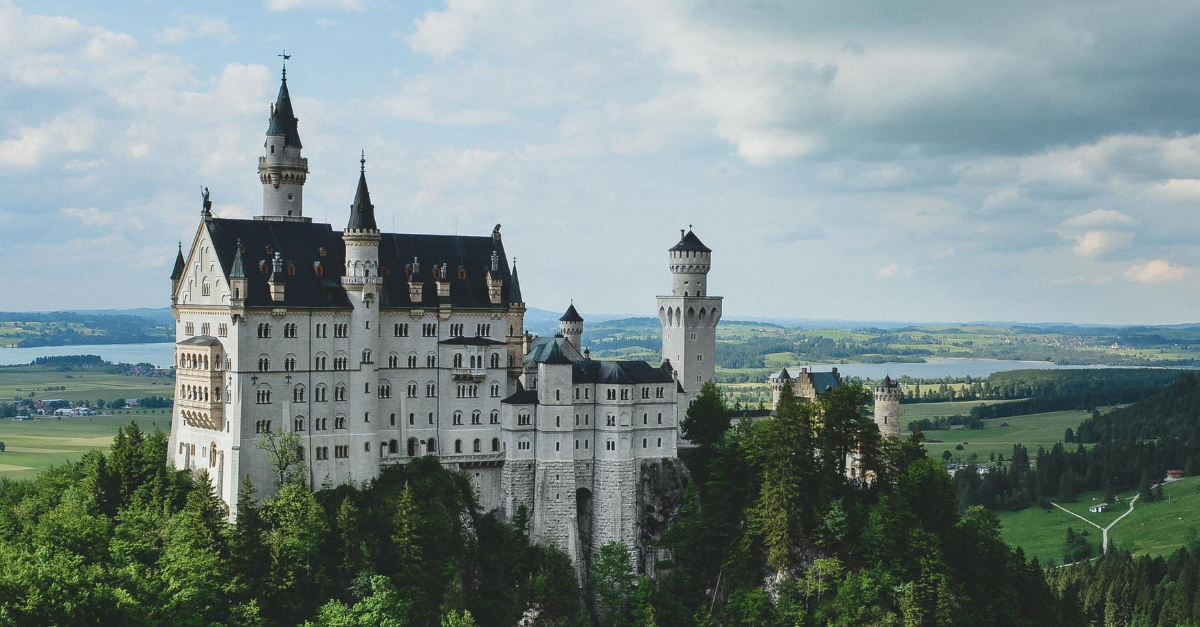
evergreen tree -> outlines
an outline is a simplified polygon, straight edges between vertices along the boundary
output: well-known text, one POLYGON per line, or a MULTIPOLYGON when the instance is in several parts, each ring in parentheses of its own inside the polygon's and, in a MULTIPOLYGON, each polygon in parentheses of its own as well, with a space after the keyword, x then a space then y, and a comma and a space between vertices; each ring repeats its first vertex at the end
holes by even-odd
POLYGON ((264 585, 270 569, 270 556, 267 550, 266 538, 267 526, 261 511, 254 499, 255 488, 247 475, 239 486, 235 524, 228 528, 228 542, 232 568, 243 580, 248 588, 255 590, 261 589, 264 585))
POLYGON ((700 447, 708 448, 714 445, 731 426, 731 416, 726 405, 723 393, 715 382, 709 381, 703 384, 699 393, 692 401, 681 424, 683 437, 700 447))
POLYGON ((635 590, 637 586, 637 580, 632 568, 631 558, 626 547, 616 542, 610 542, 603 545, 596 553, 591 567, 590 580, 591 591, 595 596, 597 618, 601 627, 624 627, 629 624, 629 614, 635 590))
POLYGON ((753 518, 767 551, 768 564, 777 570, 787 569, 792 564, 792 549, 798 545, 815 500, 817 483, 815 477, 813 405, 796 399, 789 386, 784 386, 776 406, 776 415, 768 424, 766 435, 760 443, 763 469, 759 500, 754 509, 753 518), (810 509, 802 506, 801 496, 810 496, 810 509))
POLYGON ((414 585, 420 581, 424 564, 423 553, 417 529, 422 522, 413 497, 411 486, 406 483, 397 502, 392 520, 393 528, 391 539, 397 567, 396 572, 397 586, 402 588, 408 585, 414 585))

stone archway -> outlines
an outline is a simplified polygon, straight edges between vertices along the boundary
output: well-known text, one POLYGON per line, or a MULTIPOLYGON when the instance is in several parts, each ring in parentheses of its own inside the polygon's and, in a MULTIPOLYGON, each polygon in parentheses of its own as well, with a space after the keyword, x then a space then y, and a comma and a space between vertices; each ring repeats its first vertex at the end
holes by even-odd
POLYGON ((576 521, 580 555, 586 572, 590 572, 590 560, 592 552, 593 508, 593 495, 590 489, 583 487, 576 489, 576 521))

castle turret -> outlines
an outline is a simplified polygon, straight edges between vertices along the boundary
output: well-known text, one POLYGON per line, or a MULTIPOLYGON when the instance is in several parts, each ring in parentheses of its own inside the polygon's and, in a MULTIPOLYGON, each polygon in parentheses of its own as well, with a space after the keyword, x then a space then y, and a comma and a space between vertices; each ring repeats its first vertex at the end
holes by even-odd
POLYGON ((308 171, 307 159, 301 156, 302 145, 298 133, 298 120, 294 114, 286 81, 286 67, 284 67, 280 89, 275 103, 272 108, 264 146, 264 155, 260 157, 258 169, 263 189, 263 215, 258 219, 303 221, 302 204, 302 192, 308 171))
POLYGON ((572 343, 576 349, 581 349, 581 339, 583 331, 584 320, 579 314, 572 302, 568 309, 559 320, 559 334, 572 343))
POLYGON ((669 264, 672 274, 672 295, 658 297, 658 315, 663 328, 662 358, 670 361, 683 390, 681 407, 686 407, 699 392, 704 383, 713 380, 715 373, 715 345, 716 327, 720 319, 722 298, 709 296, 707 292, 707 276, 711 263, 711 252, 691 230, 681 232, 681 240, 669 250, 669 264))
POLYGON ((172 300, 175 301, 175 294, 177 294, 179 282, 183 275, 185 262, 182 254, 181 241, 178 248, 177 255, 170 278, 172 282, 172 300))
POLYGON ((902 390, 898 382, 893 381, 889 376, 885 376, 884 381, 873 389, 875 402, 874 419, 881 434, 886 437, 898 438, 900 434, 900 405, 902 394, 902 390))
MULTIPOLYGON (((381 384, 375 338, 379 332, 379 299, 383 284, 379 261, 380 232, 377 227, 365 174, 365 154, 360 157, 360 174, 347 225, 342 234, 345 250, 345 268, 341 281, 353 308, 350 317, 350 357, 357 366, 349 369, 349 389, 356 391, 347 398, 349 407, 344 417, 344 426, 351 451, 365 451, 377 437, 382 415, 377 387, 381 384)), ((357 483, 378 477, 379 466, 371 456, 357 455, 350 457, 349 478, 357 483)))

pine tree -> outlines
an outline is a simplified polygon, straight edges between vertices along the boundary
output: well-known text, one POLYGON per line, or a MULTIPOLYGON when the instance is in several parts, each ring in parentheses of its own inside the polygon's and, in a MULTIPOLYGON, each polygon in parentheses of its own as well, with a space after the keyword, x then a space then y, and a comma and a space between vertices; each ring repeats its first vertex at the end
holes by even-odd
POLYGON ((230 527, 228 543, 233 568, 251 590, 260 589, 269 572, 270 557, 266 547, 266 523, 254 498, 255 489, 247 474, 240 485, 237 500, 237 515, 235 524, 230 527))
POLYGON ((397 566, 397 586, 402 588, 408 585, 413 585, 420 581, 421 573, 424 563, 423 554, 418 531, 420 519, 410 485, 406 483, 398 501, 393 519, 393 532, 391 537, 397 566))
POLYGON ((350 496, 345 496, 339 508, 335 522, 338 542, 341 555, 340 573, 343 586, 348 587, 349 583, 365 566, 365 557, 362 550, 360 530, 360 516, 359 511, 350 496))
POLYGON ((686 415, 681 424, 683 437, 698 446, 707 448, 713 446, 729 428, 731 423, 731 416, 725 403, 724 395, 714 381, 709 381, 703 384, 699 394, 687 408, 686 415))
POLYGON ((815 493, 813 445, 813 409, 811 404, 800 402, 788 386, 784 386, 776 407, 776 416, 769 424, 762 446, 763 470, 760 496, 753 512, 753 519, 762 538, 768 555, 768 564, 779 571, 791 566, 791 550, 798 544, 804 527, 804 512, 800 503, 801 495, 815 493))

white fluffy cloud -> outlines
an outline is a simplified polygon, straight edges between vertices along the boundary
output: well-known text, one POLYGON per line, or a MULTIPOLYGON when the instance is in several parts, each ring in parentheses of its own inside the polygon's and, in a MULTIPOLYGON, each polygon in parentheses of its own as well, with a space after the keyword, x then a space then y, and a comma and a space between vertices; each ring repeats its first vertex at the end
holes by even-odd
POLYGON ((1180 280, 1187 275, 1188 269, 1174 265, 1167 260, 1155 259, 1142 263, 1133 264, 1125 273, 1125 277, 1130 280, 1141 283, 1168 283, 1180 280))
POLYGON ((323 10, 364 11, 365 7, 363 0, 265 0, 265 5, 268 10, 276 12, 283 12, 295 10, 323 10))
POLYGON ((179 18, 179 23, 162 29, 156 36, 157 41, 166 44, 172 44, 187 40, 211 37, 219 40, 226 44, 232 43, 235 39, 232 28, 226 20, 217 18, 194 15, 184 15, 179 18))
POLYGON ((22 169, 30 169, 45 165, 50 158, 67 153, 79 153, 89 150, 94 144, 98 124, 94 116, 84 111, 75 110, 56 115, 50 120, 36 126, 21 126, 16 131, 16 137, 0 142, 0 164, 22 169))

